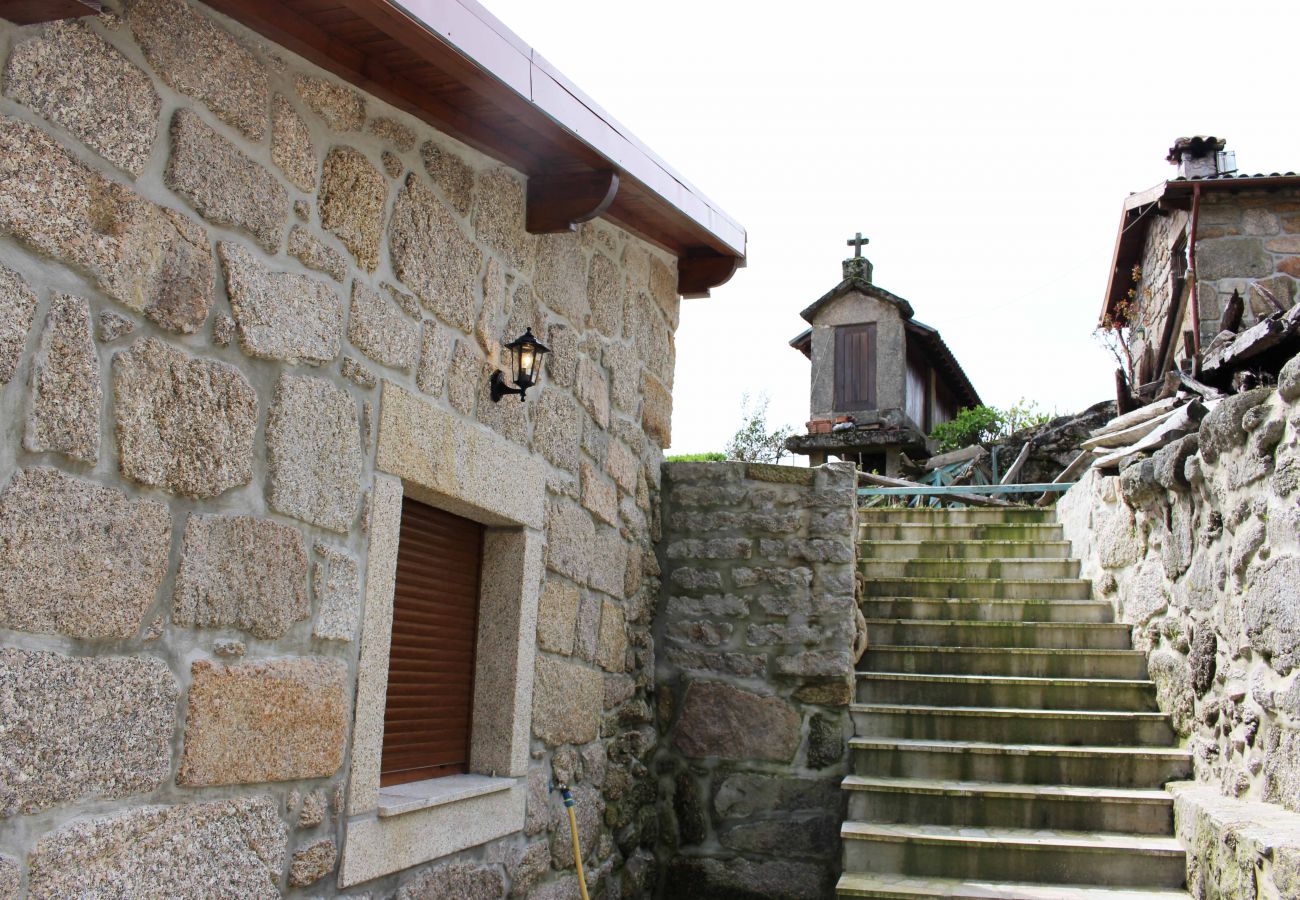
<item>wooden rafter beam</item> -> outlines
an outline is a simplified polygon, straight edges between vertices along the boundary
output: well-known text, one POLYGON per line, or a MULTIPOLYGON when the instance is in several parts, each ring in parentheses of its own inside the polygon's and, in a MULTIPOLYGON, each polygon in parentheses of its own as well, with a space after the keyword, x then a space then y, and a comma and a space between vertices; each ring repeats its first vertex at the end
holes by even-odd
POLYGON ((708 252, 692 252, 678 260, 678 293, 687 298, 695 298, 708 297, 710 290, 728 282, 739 266, 741 260, 733 256, 724 256, 708 252))
POLYGON ((101 14, 103 10, 99 0, 0 0, 0 17, 18 25, 28 25, 101 14))

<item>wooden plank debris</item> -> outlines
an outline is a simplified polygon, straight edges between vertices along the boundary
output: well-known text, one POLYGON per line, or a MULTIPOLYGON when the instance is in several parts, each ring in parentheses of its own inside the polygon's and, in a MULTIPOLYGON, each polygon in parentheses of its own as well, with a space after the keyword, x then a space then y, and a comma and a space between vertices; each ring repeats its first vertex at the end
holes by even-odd
POLYGON ((1002 485, 1013 484, 1028 458, 1033 446, 1033 441, 1027 441, 1022 448, 1016 459, 1000 480, 998 484, 1002 485))
POLYGON ((975 444, 967 447, 930 457, 924 467, 926 471, 932 471, 943 466, 975 459, 981 459, 988 451, 981 445, 975 444))
POLYGON ((1111 432, 1090 438, 1081 444, 1082 449, 1091 450, 1117 448, 1129 446, 1156 429, 1171 417, 1177 414, 1178 409, 1172 409, 1119 431, 1111 432))
MULTIPOLYGON (((1091 451, 1082 450, 1071 462, 1051 483, 1056 484, 1072 482, 1084 471, 1091 466, 1095 454, 1091 451)), ((1057 496, 1055 492, 1045 491, 1036 502, 1036 506, 1046 506, 1057 496)))
MULTIPOLYGON (((858 480, 860 485, 864 483, 884 487, 915 488, 925 491, 926 495, 943 495, 944 491, 943 486, 924 485, 916 482, 858 471, 858 480)), ((1008 502, 978 495, 952 492, 950 496, 970 505, 1003 507, 1013 505, 1008 502)))
POLYGON ((1202 361, 1202 373, 1209 375, 1239 368, 1250 359, 1257 357, 1283 343, 1300 329, 1300 303, 1285 313, 1278 313, 1263 320, 1230 340, 1219 341, 1227 333, 1221 333, 1207 348, 1202 361))
POLYGON ((1096 459, 1094 466, 1098 468, 1118 467, 1136 455, 1158 449, 1195 430, 1208 409, 1217 404, 1217 400, 1202 404, 1198 401, 1192 401, 1158 420, 1158 425, 1135 443, 1122 447, 1096 459))

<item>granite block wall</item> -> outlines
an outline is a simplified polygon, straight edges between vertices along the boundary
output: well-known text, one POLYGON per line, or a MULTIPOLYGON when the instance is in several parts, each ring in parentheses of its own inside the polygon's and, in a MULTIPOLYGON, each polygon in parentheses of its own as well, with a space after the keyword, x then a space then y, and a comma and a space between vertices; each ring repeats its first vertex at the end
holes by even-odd
POLYGON ((638 897, 652 888, 658 825, 650 760, 657 741, 651 711, 660 450, 668 444, 678 302, 674 259, 603 221, 572 234, 536 237, 524 232, 524 177, 343 83, 195 2, 127 0, 96 17, 22 29, 0 20, 0 794, 0 896, 332 897, 349 817, 345 801, 354 725, 369 521, 380 418, 435 412, 475 435, 478 453, 512 446, 537 458, 547 500, 533 692, 527 821, 519 833, 349 890, 354 896, 567 897, 577 895, 567 825, 551 782, 564 779, 577 793, 593 896, 638 897), (542 384, 525 402, 490 403, 487 382, 508 341, 529 327, 553 348, 542 384))
POLYGON ((739 897, 818 898, 831 896, 840 865, 839 829, 845 808, 838 782, 848 770, 849 715, 858 633, 855 593, 856 473, 852 464, 835 463, 812 469, 727 462, 664 465, 663 537, 659 547, 664 589, 653 627, 658 646, 656 715, 663 737, 653 765, 662 799, 659 856, 664 873, 661 897, 678 899, 739 897))

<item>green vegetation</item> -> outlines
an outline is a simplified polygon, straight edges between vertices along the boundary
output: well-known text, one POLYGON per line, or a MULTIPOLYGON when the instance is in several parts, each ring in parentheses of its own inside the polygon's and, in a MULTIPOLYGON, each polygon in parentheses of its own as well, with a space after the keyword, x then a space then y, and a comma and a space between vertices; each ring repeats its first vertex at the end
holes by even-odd
POLYGON ((769 432, 766 420, 769 398, 765 393, 752 401, 747 393, 742 398, 742 425, 727 444, 726 453, 728 458, 742 461, 777 464, 788 452, 784 447, 785 440, 793 434, 793 429, 786 425, 769 432))
POLYGON ((687 454, 670 455, 666 457, 666 462, 702 462, 725 461, 727 457, 725 453, 713 451, 715 452, 710 452, 687 454))
POLYGON ((938 443, 940 452, 960 449, 975 443, 988 444, 1009 436, 1022 429, 1045 424, 1055 417, 1055 412, 1038 409, 1037 403, 1023 399, 1004 410, 983 405, 961 409, 953 420, 935 426, 929 437, 938 443))

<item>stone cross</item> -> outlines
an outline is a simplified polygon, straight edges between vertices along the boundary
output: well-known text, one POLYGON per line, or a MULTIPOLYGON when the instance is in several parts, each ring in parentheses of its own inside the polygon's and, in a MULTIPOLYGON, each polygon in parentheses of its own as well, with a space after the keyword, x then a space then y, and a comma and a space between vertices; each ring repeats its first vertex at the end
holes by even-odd
POLYGON ((846 242, 848 246, 854 246, 854 258, 860 258, 862 254, 861 252, 862 246, 869 243, 869 239, 862 236, 861 232, 857 232, 855 238, 850 239, 846 242))

